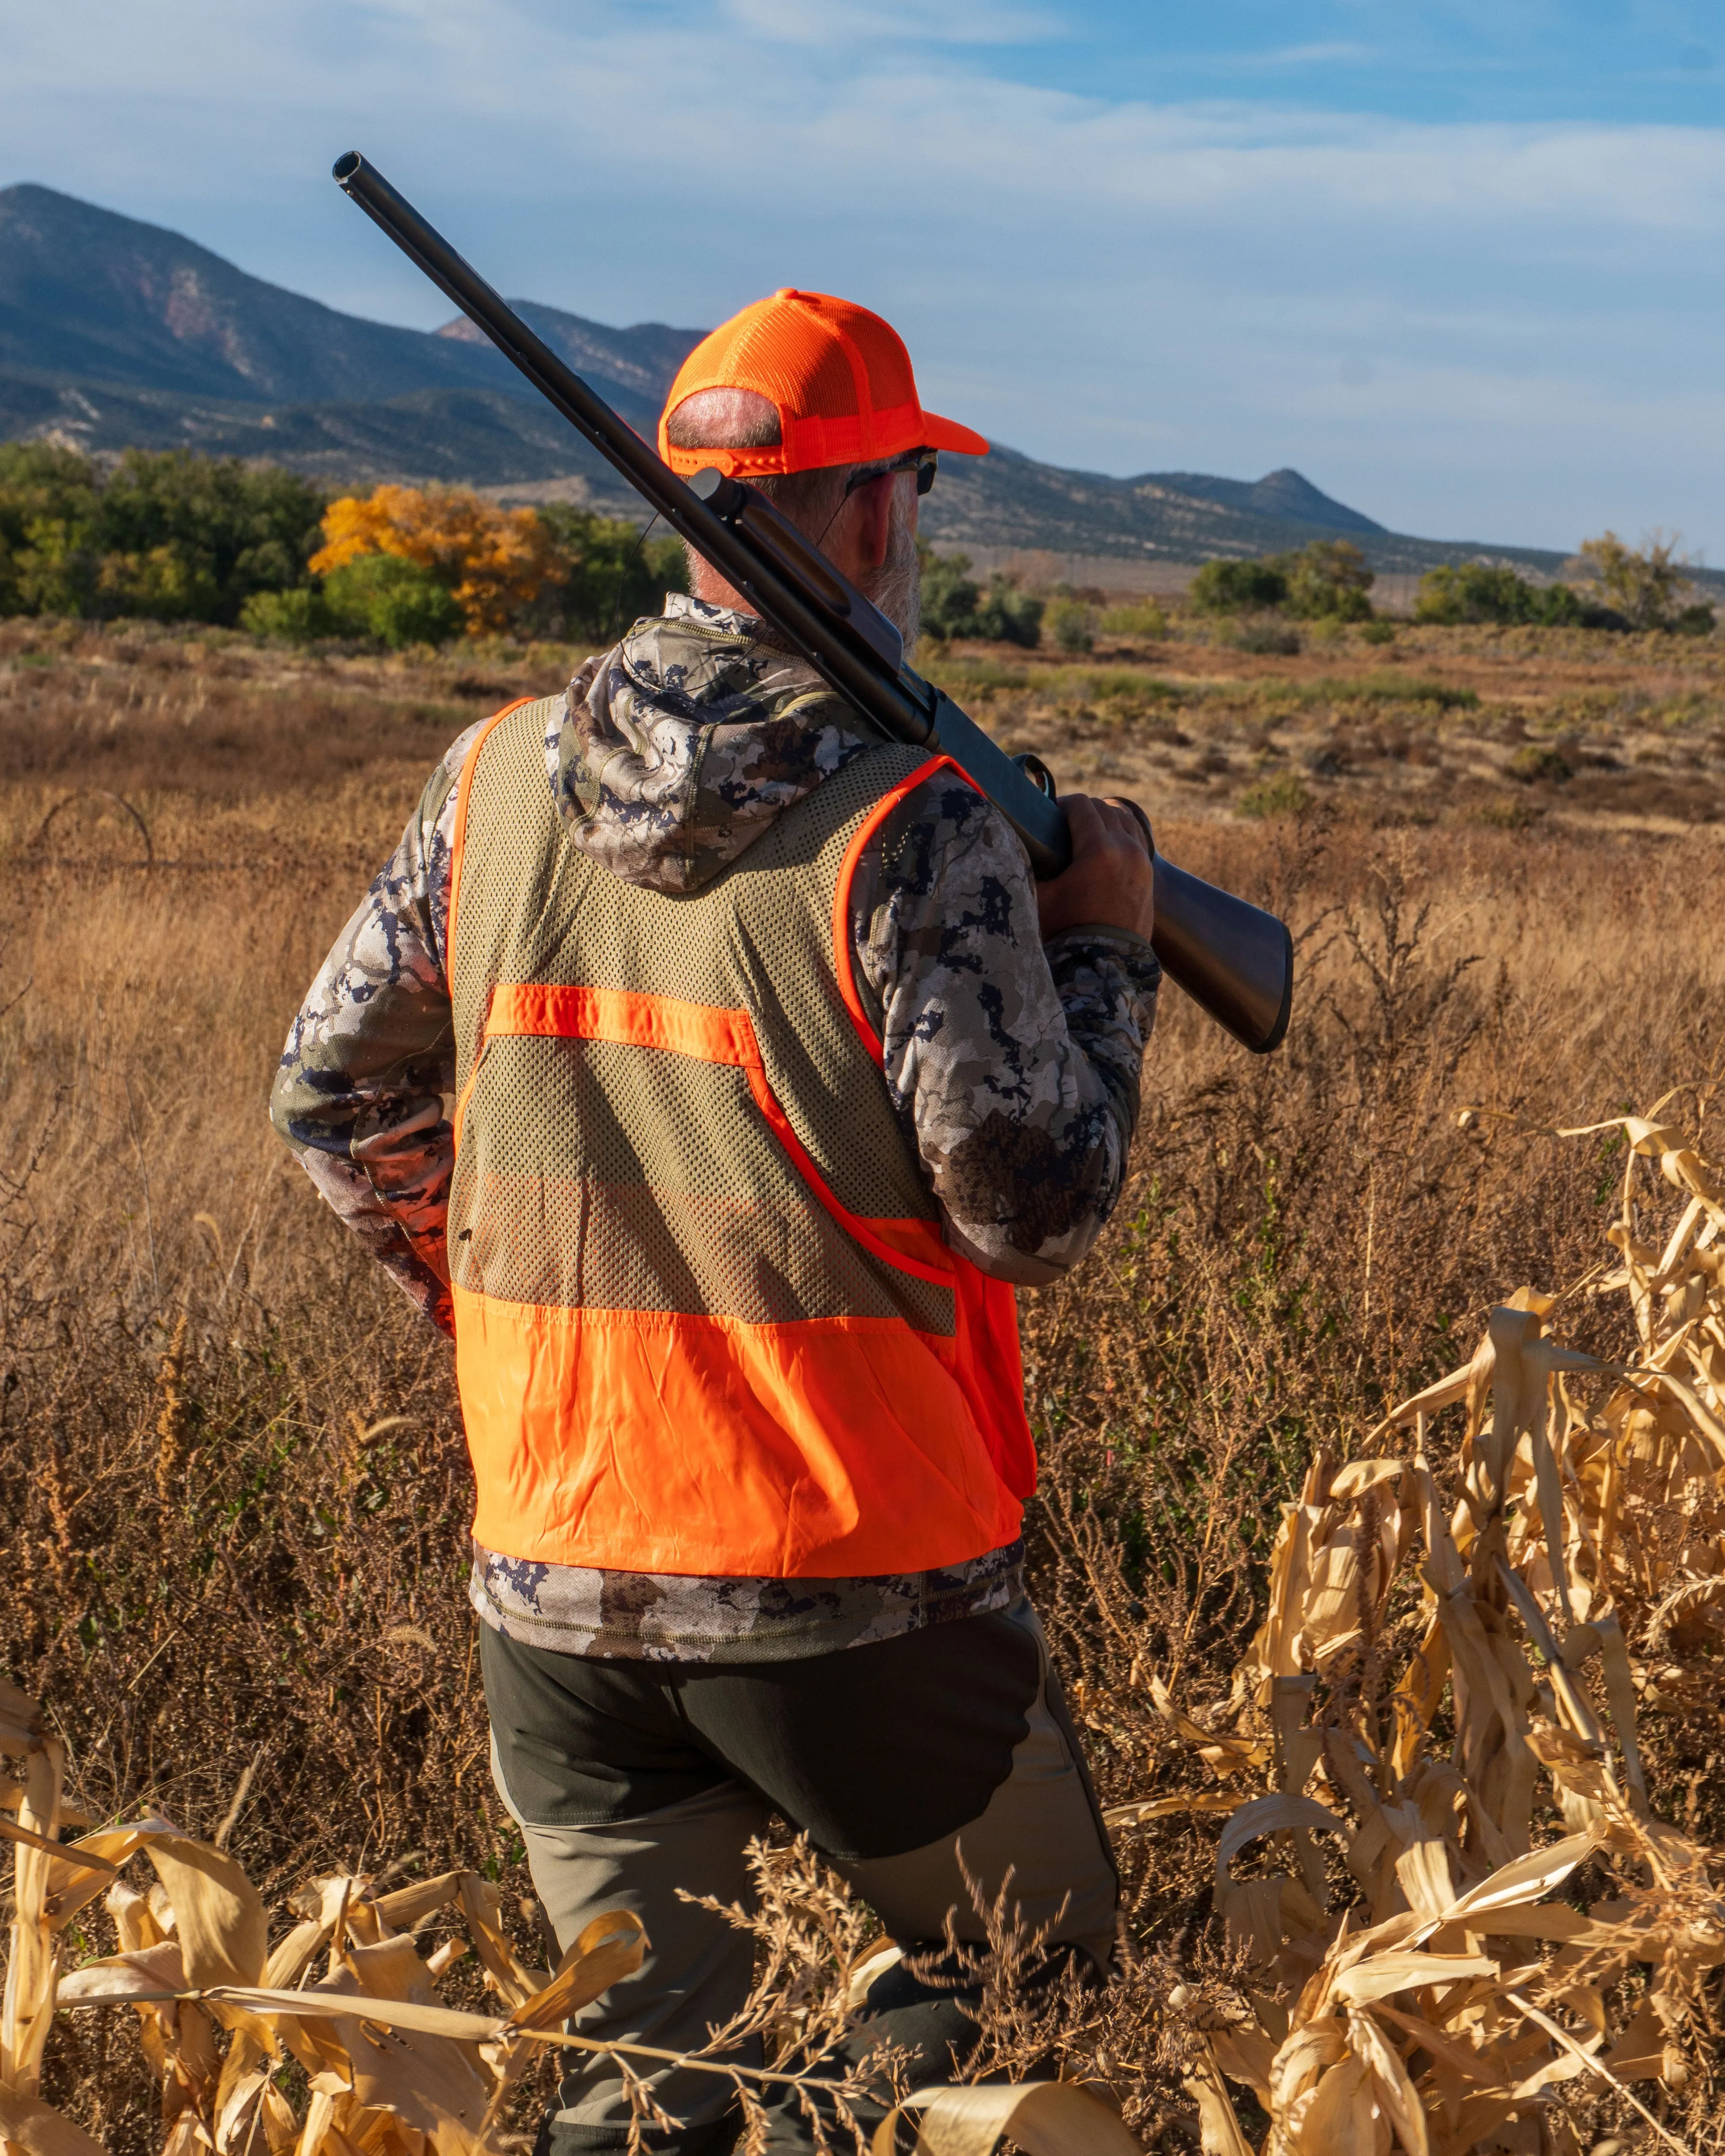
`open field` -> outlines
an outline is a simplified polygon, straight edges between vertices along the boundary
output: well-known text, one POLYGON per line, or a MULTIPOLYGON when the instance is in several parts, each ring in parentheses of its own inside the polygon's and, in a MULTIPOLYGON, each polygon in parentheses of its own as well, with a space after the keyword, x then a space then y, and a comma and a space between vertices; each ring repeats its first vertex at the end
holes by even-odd
MULTIPOLYGON (((1 1670, 45 1703, 69 1749, 69 1799, 97 1818, 157 1803, 193 1833, 218 1828, 270 1902, 316 1870, 388 1869, 392 1883, 466 1865, 498 1882, 527 1958, 542 1959, 518 1844, 490 1788, 465 1576, 465 1475, 446 1347, 352 1252, 266 1125, 269 1075, 298 998, 450 737, 509 696, 554 688, 578 654, 479 647, 433 660, 293 656, 227 637, 0 624, 0 1184, 1 1670)), ((1315 1448, 1353 1450, 1392 1404, 1468 1357, 1490 1306, 1523 1284, 1553 1290, 1598 1266, 1622 1183, 1622 1136, 1548 1137, 1681 1093, 1670 1111, 1716 1160, 1722 1151, 1725 651, 1717 642, 1570 631, 1399 629, 1388 646, 1346 634, 1291 657, 1251 655, 1179 625, 1156 644, 1106 639, 1083 660, 976 646, 943 654, 941 678, 1013 747, 1036 747, 1068 785, 1137 793, 1171 855, 1287 913, 1301 937, 1302 982, 1287 1049, 1259 1063, 1225 1044, 1169 990, 1149 1064, 1132 1183, 1098 1259, 1072 1284, 1020 1299, 1046 1493, 1033 1523, 1042 1606, 1087 1727, 1105 1803, 1204 1779, 1151 1691, 1159 1678, 1200 1718, 1218 1709, 1262 1606, 1270 1542, 1315 1448)), ((1210 1903, 1215 1822, 1174 1815, 1122 1835, 1132 1927, 1147 1958, 1133 2011, 1158 2012, 1182 1972, 1224 1967, 1210 1903)), ((130 2020, 86 2015, 56 2024, 44 2083, 120 2156, 159 2147, 154 2096, 130 2020)), ((1725 1842, 1718 1697, 1700 1718, 1649 1710, 1642 1736, 1655 1808, 1707 1841, 1725 1842)), ((1123 2019, 1114 2052, 1136 2126, 1153 2147, 1194 2148, 1196 2116, 1175 2064, 1123 2019)), ((1719 2148, 1713 2061, 1702 2046, 1667 2115, 1699 2147, 1719 2148)), ((1621 1301, 1578 1296, 1564 1306, 1563 1338, 1608 1353, 1630 1344, 1621 1301)), ((1571 2095, 1580 2148, 1630 2114, 1571 2095)), ((105 1921, 91 1917, 74 1948, 106 1951, 105 1921)), ((1647 1199, 1654 1240, 1676 1214, 1647 1199)))

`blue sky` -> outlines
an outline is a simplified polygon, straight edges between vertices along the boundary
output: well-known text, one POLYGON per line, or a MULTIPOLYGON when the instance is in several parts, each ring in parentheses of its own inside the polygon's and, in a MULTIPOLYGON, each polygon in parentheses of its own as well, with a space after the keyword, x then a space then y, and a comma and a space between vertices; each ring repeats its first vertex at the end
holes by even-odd
POLYGON ((1725 9, 1687 0, 1217 1, 1178 8, 1138 0, 1 0, 0 182, 31 177, 184 231, 257 274, 377 318, 431 326, 447 311, 327 182, 336 152, 362 147, 505 288, 604 320, 710 323, 780 283, 839 290, 881 309, 906 333, 927 401, 1037 456, 1114 472, 1185 469, 1251 477, 1286 464, 1394 527, 1435 536, 1572 547, 1589 531, 1674 529, 1715 562, 1724 559, 1725 9))

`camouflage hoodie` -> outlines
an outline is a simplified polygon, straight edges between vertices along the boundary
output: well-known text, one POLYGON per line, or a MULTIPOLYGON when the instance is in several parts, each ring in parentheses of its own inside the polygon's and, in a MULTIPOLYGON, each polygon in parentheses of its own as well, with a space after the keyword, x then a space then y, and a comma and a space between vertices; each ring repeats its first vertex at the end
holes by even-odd
MULTIPOLYGON (((948 1239, 992 1276, 1026 1285, 1056 1279, 1086 1253, 1117 1199, 1138 1108, 1139 1071, 1160 973, 1140 939, 1107 927, 1069 930, 1044 947, 1022 849, 997 811, 948 773, 913 792, 864 853, 853 886, 852 931, 860 986, 884 1040, 883 1071, 896 1109, 941 1208, 948 1239)), ((572 844, 619 876, 667 892, 697 890, 740 855, 778 814, 879 738, 797 658, 763 639, 753 619, 673 594, 663 618, 638 623, 619 645, 581 668, 546 735, 547 780, 572 844)), ((400 842, 331 952, 291 1029, 274 1088, 271 1116, 327 1200, 433 1321, 450 1325, 444 1224, 453 1155, 454 1044, 444 951, 457 784, 479 726, 455 741, 432 777, 400 842)), ((697 1580, 552 1568, 476 1551, 473 1598, 483 1617, 525 1643, 568 1651, 677 1659, 757 1660, 820 1651, 1007 1604, 1018 1593, 1016 1545, 944 1573, 864 1581, 697 1580)))

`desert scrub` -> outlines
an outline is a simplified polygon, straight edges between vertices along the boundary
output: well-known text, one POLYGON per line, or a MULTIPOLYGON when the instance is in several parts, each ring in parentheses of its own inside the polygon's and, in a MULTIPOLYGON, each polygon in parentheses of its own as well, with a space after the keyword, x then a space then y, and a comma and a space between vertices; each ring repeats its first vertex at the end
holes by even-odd
POLYGON ((1312 806, 1313 798, 1308 787, 1296 773, 1283 773, 1266 778, 1243 792, 1237 804, 1240 814, 1254 819, 1303 815, 1312 806))
POLYGON ((1526 785, 1548 781, 1562 783, 1574 777, 1574 766, 1562 750, 1548 743, 1528 742, 1507 759, 1502 767, 1506 775, 1526 785))

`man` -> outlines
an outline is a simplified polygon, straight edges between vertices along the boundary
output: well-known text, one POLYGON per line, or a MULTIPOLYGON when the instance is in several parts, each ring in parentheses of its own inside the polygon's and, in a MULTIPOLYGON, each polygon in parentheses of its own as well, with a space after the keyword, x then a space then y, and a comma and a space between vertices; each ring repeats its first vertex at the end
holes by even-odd
MULTIPOLYGON (((295 1019, 275 1085, 273 1119, 329 1200, 431 1318, 451 1332, 477 1491, 473 1578, 498 1790, 522 1830, 536 1887, 564 1947, 602 1911, 636 1910, 651 1940, 644 1966, 578 2017, 583 2035, 697 2049, 748 1991, 752 1941, 677 1892, 748 1902, 745 1848, 777 1813, 810 1838, 912 1953, 983 1935, 972 1888, 1049 1930, 1050 1965, 1103 1971, 1112 1948, 1116 1879, 1092 1795, 1021 1578, 1020 1515, 1035 1474, 1022 1394, 1013 1286, 1055 1281, 1088 1251, 1121 1189, 1160 971, 1151 949, 1153 868, 1136 819, 1124 806, 1070 798, 1074 865, 1038 891, 1005 821, 952 765, 880 738, 691 557, 691 586, 550 697, 510 709, 457 740, 295 1019)), ((693 352, 669 393, 660 450, 680 471, 714 464, 757 485, 915 640, 917 508, 941 449, 985 454, 983 438, 922 411, 905 346, 880 317, 827 295, 786 290, 747 309, 693 352)), ((962 1994, 900 1969, 870 1994, 879 2026, 938 2080, 967 2041, 962 1994)), ((626 2146, 629 2098, 609 2061, 575 2053, 539 2145, 550 2156, 626 2146)), ((727 2148, 737 2125, 723 2079, 680 2068, 648 2076, 677 2129, 650 2128, 647 2143, 693 2156, 727 2148)), ((813 2146, 794 2102, 775 2113, 774 2147, 813 2146)))

